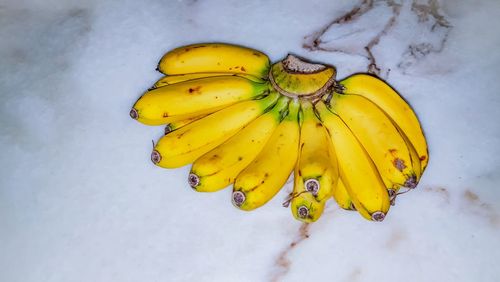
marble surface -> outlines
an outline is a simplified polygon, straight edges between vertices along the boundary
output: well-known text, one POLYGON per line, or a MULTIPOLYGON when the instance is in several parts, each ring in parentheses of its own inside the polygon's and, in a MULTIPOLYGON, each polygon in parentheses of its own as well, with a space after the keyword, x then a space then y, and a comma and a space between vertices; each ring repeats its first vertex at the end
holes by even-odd
POLYGON ((500 68, 500 2, 483 0, 357 1, 223 1, 219 0, 147 1, 7 1, 0 2, 0 113, 0 145, 0 281, 407 281, 499 281, 500 271, 496 264, 500 258, 500 98, 498 87, 500 68), (400 197, 383 223, 367 222, 355 213, 340 210, 331 201, 319 222, 307 226, 297 222, 281 204, 291 188, 289 184, 266 206, 249 214, 231 206, 229 190, 211 194, 194 193, 186 184, 188 167, 168 171, 155 166, 149 160, 151 141, 161 136, 162 128, 142 126, 128 117, 128 112, 135 99, 161 75, 155 71, 157 60, 168 50, 184 44, 213 41, 236 43, 265 51, 275 62, 291 52, 313 60, 336 65, 339 79, 355 72, 374 72, 392 84, 412 105, 420 118, 430 145, 430 163, 417 190, 400 197))

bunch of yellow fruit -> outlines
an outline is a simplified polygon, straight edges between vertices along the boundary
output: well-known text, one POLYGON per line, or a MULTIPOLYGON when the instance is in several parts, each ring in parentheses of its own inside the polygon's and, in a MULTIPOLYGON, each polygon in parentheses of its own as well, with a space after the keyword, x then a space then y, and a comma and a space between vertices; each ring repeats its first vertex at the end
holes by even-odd
POLYGON ((315 222, 322 214, 326 201, 332 198, 344 209, 357 210, 365 219, 382 222, 401 187, 415 188, 428 162, 427 144, 418 120, 412 109, 397 92, 380 79, 367 74, 356 74, 340 81, 335 81, 336 71, 333 66, 311 63, 292 55, 272 65, 266 55, 256 50, 234 45, 208 43, 181 47, 164 54, 157 69, 165 75, 137 100, 130 112, 131 117, 146 125, 166 125, 165 134, 156 144, 151 156, 153 163, 163 168, 174 168, 193 163, 187 180, 193 189, 200 192, 218 191, 232 185, 232 202, 237 208, 249 211, 262 206, 277 194, 293 171, 294 179, 293 191, 287 201, 295 218, 305 222, 315 222))

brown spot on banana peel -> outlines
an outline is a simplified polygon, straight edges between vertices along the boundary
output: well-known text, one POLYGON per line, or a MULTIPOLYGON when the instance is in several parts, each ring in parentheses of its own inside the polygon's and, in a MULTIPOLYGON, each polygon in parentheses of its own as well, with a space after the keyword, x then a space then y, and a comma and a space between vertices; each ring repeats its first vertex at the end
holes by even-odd
POLYGON ((193 87, 188 89, 188 92, 191 94, 201 94, 201 90, 200 92, 201 86, 196 86, 198 87, 193 87))
POLYGON ((395 158, 393 161, 394 168, 395 166, 397 170, 398 169, 401 173, 407 166, 405 164, 404 160, 403 160, 399 158, 395 158))

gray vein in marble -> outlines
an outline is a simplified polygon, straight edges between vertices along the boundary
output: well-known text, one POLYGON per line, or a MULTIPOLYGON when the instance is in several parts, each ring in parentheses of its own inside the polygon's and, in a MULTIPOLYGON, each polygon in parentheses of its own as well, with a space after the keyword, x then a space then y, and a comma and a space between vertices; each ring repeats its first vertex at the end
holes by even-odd
POLYGON ((431 53, 440 53, 444 48, 449 36, 452 27, 446 17, 439 12, 440 8, 439 4, 437 0, 428 0, 428 4, 419 4, 417 0, 413 0, 411 8, 412 11, 417 14, 419 23, 425 24, 427 23, 426 33, 429 33, 427 37, 429 38, 437 36, 438 38, 434 39, 435 43, 425 42, 413 43, 409 45, 407 51, 403 54, 401 62, 397 66, 405 74, 407 73, 407 69, 431 53))
POLYGON ((382 66, 373 50, 377 47, 384 48, 388 44, 382 44, 382 38, 390 35, 393 30, 397 27, 400 17, 409 18, 416 15, 416 21, 415 25, 423 35, 415 43, 409 34, 405 39, 407 46, 396 66, 403 74, 407 74, 410 68, 432 53, 440 53, 444 48, 451 30, 452 26, 444 15, 440 13, 440 6, 438 0, 429 0, 425 3, 420 3, 416 0, 412 0, 411 5, 406 1, 397 2, 393 0, 364 0, 342 16, 335 18, 323 27, 304 38, 303 48, 312 51, 336 52, 341 53, 361 56, 367 59, 367 72, 386 77, 390 74, 391 66, 382 66), (375 9, 388 14, 388 19, 383 25, 379 23, 380 27, 376 24, 372 27, 362 25, 358 28, 353 27, 370 12, 375 9), (352 46, 353 37, 362 35, 368 33, 369 41, 363 46, 352 46), (349 33, 342 34, 339 28, 348 25, 350 29, 349 33), (402 7, 410 9, 411 13, 402 15, 402 7), (326 34, 333 34, 334 38, 329 40, 326 34))
POLYGON ((271 279, 272 282, 280 281, 282 277, 284 277, 289 271, 291 266, 291 262, 288 257, 288 254, 292 251, 304 240, 309 238, 309 224, 303 223, 299 229, 298 238, 292 241, 286 249, 282 251, 276 260, 274 265, 277 269, 277 273, 274 274, 271 279))

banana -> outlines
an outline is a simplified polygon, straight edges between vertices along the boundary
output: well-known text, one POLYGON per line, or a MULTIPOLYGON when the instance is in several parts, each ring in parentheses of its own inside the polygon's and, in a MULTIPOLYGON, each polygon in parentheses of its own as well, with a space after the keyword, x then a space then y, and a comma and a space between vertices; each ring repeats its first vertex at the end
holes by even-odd
POLYGON ((206 72, 225 72, 249 74, 258 77, 263 78, 267 77, 270 65, 269 58, 261 52, 240 46, 220 43, 206 43, 202 44, 195 44, 177 48, 165 54, 161 59, 158 65, 158 70, 164 74, 171 75, 206 72))
POLYGON ((186 81, 154 89, 145 93, 134 105, 130 113, 131 117, 142 123, 149 125, 159 125, 168 123, 177 120, 181 120, 200 115, 207 114, 241 101, 251 99, 264 94, 269 88, 267 84, 263 83, 258 83, 241 77, 233 76, 217 76, 186 81), (182 118, 176 118, 176 116, 182 116, 182 118))
POLYGON ((378 169, 387 188, 395 190, 397 192, 401 186, 411 188, 415 188, 417 184, 417 180, 415 172, 412 167, 412 160, 407 146, 399 132, 392 122, 381 109, 377 107, 374 103, 362 96, 356 95, 334 93, 330 103, 331 111, 338 115, 350 129, 368 153, 378 169))
POLYGON ((169 123, 165 126, 165 135, 186 125, 192 122, 200 119, 208 115, 202 115, 200 116, 196 116, 189 118, 183 120, 173 121, 169 123))
POLYGON ((323 124, 327 129, 336 152, 339 166, 340 176, 345 187, 357 211, 366 219, 376 221, 381 221, 385 218, 390 206, 390 201, 388 192, 374 164, 367 153, 348 127, 339 116, 329 111, 326 105, 321 100, 315 107, 323 124))
POLYGON ((343 183, 341 178, 339 178, 336 186, 334 189, 333 197, 337 203, 340 207, 346 210, 355 210, 354 206, 348 193, 343 183))
POLYGON ((289 105, 288 114, 277 127, 264 147, 257 157, 237 176, 233 186, 232 201, 235 206, 243 210, 249 211, 257 208, 268 202, 282 187, 286 182, 294 167, 297 159, 300 130, 298 122, 299 100, 292 100, 289 105))
POLYGON ((284 112, 287 108, 289 98, 282 96, 275 105, 272 110, 257 118, 228 140, 211 151, 197 159, 193 164, 188 179, 189 183, 195 191, 204 192, 211 192, 219 190, 233 183, 238 174, 251 163, 262 149, 280 122, 284 112))
POLYGON ((295 218, 304 222, 313 222, 317 220, 323 212, 326 201, 332 197, 334 189, 338 181, 338 166, 335 152, 326 130, 318 119, 315 114, 313 105, 307 101, 301 102, 302 116, 303 121, 300 130, 300 141, 298 161, 295 167, 294 176, 295 180, 291 203, 291 210, 295 218))
POLYGON ((423 132, 417 117, 412 109, 408 104, 396 91, 383 81, 375 77, 365 74, 355 74, 339 82, 345 88, 342 92, 349 94, 355 94, 363 96, 375 103, 379 107, 389 116, 406 135, 414 147, 419 157, 421 164, 421 172, 425 170, 429 159, 427 143, 423 132))
POLYGON ((259 116, 276 103, 279 94, 273 92, 264 98, 257 100, 244 101, 228 107, 214 113, 180 128, 164 136, 159 140, 154 149, 151 156, 152 162, 161 167, 170 168, 180 167, 190 163, 219 145, 231 137, 244 126, 259 116))
POLYGON ((175 75, 170 75, 164 76, 157 81, 150 89, 153 89, 173 84, 190 80, 209 77, 220 76, 236 76, 245 78, 255 82, 262 83, 266 81, 262 79, 248 74, 237 74, 221 72, 214 72, 212 73, 194 73, 175 75))

